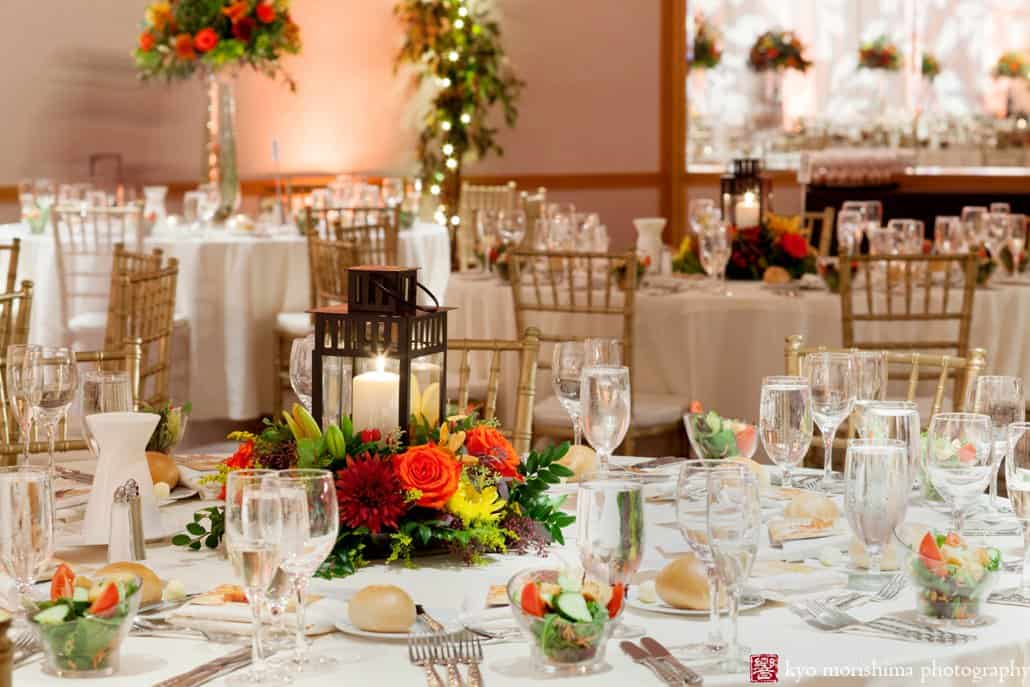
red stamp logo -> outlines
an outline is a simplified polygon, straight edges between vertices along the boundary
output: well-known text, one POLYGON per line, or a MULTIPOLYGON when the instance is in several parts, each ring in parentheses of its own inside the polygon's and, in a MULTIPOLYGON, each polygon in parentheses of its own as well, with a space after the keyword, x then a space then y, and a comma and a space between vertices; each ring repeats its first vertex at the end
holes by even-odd
POLYGON ((778 683, 778 654, 750 654, 749 677, 751 683, 778 683))

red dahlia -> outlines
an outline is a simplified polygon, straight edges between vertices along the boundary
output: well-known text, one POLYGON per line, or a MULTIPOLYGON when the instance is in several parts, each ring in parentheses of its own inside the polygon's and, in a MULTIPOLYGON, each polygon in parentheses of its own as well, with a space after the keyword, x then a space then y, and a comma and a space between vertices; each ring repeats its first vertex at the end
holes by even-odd
POLYGON ((341 524, 351 528, 366 527, 374 534, 386 528, 397 528, 399 519, 408 509, 403 487, 391 461, 367 454, 359 458, 348 460, 348 467, 337 472, 336 486, 341 524))

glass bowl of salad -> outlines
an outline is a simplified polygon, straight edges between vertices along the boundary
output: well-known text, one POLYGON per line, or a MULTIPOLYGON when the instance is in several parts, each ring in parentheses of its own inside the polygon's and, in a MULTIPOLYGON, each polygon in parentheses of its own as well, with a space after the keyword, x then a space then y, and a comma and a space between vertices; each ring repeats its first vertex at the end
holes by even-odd
POLYGON ((552 676, 580 675, 595 672, 604 666, 606 646, 624 606, 624 586, 619 584, 613 586, 568 575, 554 569, 529 569, 516 574, 508 581, 507 590, 514 618, 530 645, 534 669, 539 673, 552 676))
POLYGON ((692 412, 684 415, 684 422, 690 443, 698 459, 716 459, 737 457, 752 458, 757 446, 757 429, 755 425, 739 420, 722 417, 713 411, 703 412, 698 407, 698 412, 692 412))
POLYGON ((45 672, 61 677, 103 677, 117 672, 121 644, 128 633, 139 608, 142 584, 138 578, 100 581, 90 589, 74 585, 74 575, 66 565, 61 565, 52 579, 50 600, 38 604, 38 610, 29 613, 29 622, 43 651, 45 658, 45 672))
POLYGON ((924 620, 931 624, 942 625, 975 626, 987 621, 981 615, 981 606, 996 585, 1001 567, 1001 552, 996 548, 972 544, 955 532, 926 531, 918 540, 904 548, 908 552, 907 571, 915 589, 917 611, 924 620))

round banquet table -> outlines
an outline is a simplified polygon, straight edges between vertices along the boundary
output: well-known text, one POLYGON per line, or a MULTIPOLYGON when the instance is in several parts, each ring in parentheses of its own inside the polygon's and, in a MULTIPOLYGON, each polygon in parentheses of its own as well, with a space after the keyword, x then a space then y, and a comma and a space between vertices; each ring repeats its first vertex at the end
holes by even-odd
MULTIPOLYGON (((176 312, 189 322, 189 374, 184 399, 192 401, 194 419, 252 419, 270 411, 276 379, 272 366, 276 342, 275 331, 276 315, 282 311, 301 312, 310 307, 309 265, 305 240, 293 230, 266 237, 213 232, 193 236, 160 231, 146 240, 146 248, 162 248, 166 256, 178 258, 180 268, 176 299, 176 312)), ((56 264, 52 236, 31 234, 20 224, 0 226, 0 242, 16 235, 22 238, 18 280, 31 279, 35 285, 30 340, 44 345, 65 345, 54 319, 60 311, 59 288, 53 273, 56 264)), ((450 273, 449 238, 444 226, 417 222, 414 227, 400 231, 398 251, 400 264, 420 268, 419 279, 440 298, 445 294, 450 273)))
MULTIPOLYGON (((752 652, 778 655, 780 684, 831 686, 843 683, 839 675, 860 674, 845 684, 884 687, 909 684, 974 685, 973 677, 950 674, 959 665, 982 670, 1027 664, 1030 639, 1026 608, 991 604, 984 606, 992 623, 969 630, 978 639, 959 646, 909 642, 854 634, 821 632, 807 625, 781 603, 767 601, 762 607, 741 613, 742 641, 752 652), (882 676, 890 668, 894 676, 882 676)), ((418 567, 373 564, 344 579, 312 581, 312 593, 342 604, 352 593, 369 584, 397 584, 428 609, 449 609, 455 618, 459 608, 482 604, 489 585, 504 584, 513 573, 524 568, 578 563, 574 525, 566 530, 567 544, 552 548, 550 557, 491 555, 483 566, 467 567, 447 557, 418 559, 418 567)), ((340 665, 334 673, 308 676, 294 673, 295 685, 345 684, 351 687, 424 684, 423 673, 408 663, 404 642, 375 641, 334 633, 315 640, 316 651, 359 652, 362 663, 340 665)), ((235 650, 236 646, 186 639, 129 637, 122 646, 121 673, 96 682, 109 687, 137 687, 156 683, 235 650)), ((212 552, 193 553, 166 543, 148 545, 147 563, 161 578, 182 580, 188 592, 204 592, 220 584, 236 583, 229 562, 212 552)), ((641 572, 655 571, 686 550, 676 524, 673 504, 649 500, 645 508, 645 552, 641 572)), ((626 619, 669 647, 704 640, 707 634, 706 617, 669 615, 627 608, 626 619)), ((528 646, 521 641, 485 645, 484 684, 490 687, 522 686, 537 681, 529 675, 528 646)), ((632 663, 613 640, 608 645, 606 672, 554 682, 599 686, 660 684, 646 668, 632 663)), ((842 514, 840 536, 785 544, 783 550, 771 549, 764 534, 758 560, 812 560, 824 546, 847 547, 847 522, 842 514)), ((908 611, 915 607, 912 586, 907 586, 895 600, 859 606, 849 611, 861 620, 908 611)), ((68 547, 58 538, 57 556, 76 566, 104 564, 105 547, 68 547)), ((16 670, 13 683, 21 687, 57 687, 63 680, 43 674, 38 661, 16 670)), ((181 528, 196 508, 212 504, 190 501, 162 508, 165 527, 181 528)), ((912 505, 905 522, 937 527, 946 526, 943 516, 912 505)), ((990 545, 999 546, 1006 561, 1018 558, 1022 549, 1019 536, 991 537, 990 545)), ((705 675, 705 685, 745 685, 749 677, 742 675, 705 675)), ((1030 677, 984 680, 978 684, 1030 684, 1030 677)), ((1016 573, 1002 573, 998 589, 1018 584, 1016 573)), ((762 578, 753 576, 748 586, 763 589, 762 578)), ((0 578, 0 588, 10 590, 10 581, 0 578)), ((90 470, 87 462, 69 466, 90 470)), ((841 588, 825 587, 824 594, 841 588)), ((801 584, 793 593, 805 593, 801 584)))
MULTIPOLYGON (((802 291, 796 296, 779 295, 757 282, 729 282, 732 297, 713 293, 704 283, 693 282, 681 291, 642 289, 637 292, 634 328, 634 383, 638 391, 696 399, 725 416, 756 420, 763 376, 783 374, 785 337, 802 333, 809 345, 842 346, 840 297, 827 291, 802 291)), ((1030 283, 993 285, 975 290, 971 345, 987 349, 987 372, 1030 377, 1030 348, 1023 343, 1030 339, 1030 283)), ((511 286, 495 278, 455 273, 449 283, 446 302, 457 309, 449 314, 449 335, 453 337, 517 339, 511 286)), ((529 312, 526 323, 550 334, 619 336, 622 319, 614 317, 529 312)), ((865 330, 869 336, 914 339, 943 335, 922 324, 896 324, 888 331, 880 324, 865 330)), ((485 378, 483 367, 477 373, 485 378)), ((551 355, 546 347, 541 354, 551 355)), ((952 303, 959 299, 953 292, 952 303)))

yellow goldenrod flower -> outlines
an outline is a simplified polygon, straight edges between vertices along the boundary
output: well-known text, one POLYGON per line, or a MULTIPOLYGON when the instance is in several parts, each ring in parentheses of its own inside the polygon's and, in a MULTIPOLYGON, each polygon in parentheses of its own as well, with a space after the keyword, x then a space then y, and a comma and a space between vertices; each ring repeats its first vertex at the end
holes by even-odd
POLYGON ((496 522, 505 505, 494 486, 488 486, 478 489, 464 478, 460 481, 458 488, 448 501, 446 506, 447 510, 462 520, 466 528, 474 522, 496 522))

